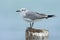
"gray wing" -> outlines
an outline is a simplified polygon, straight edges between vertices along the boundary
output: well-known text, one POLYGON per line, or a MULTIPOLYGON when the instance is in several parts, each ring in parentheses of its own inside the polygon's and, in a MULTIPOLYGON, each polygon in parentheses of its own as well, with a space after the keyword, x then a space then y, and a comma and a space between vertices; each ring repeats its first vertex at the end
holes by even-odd
POLYGON ((47 17, 47 15, 43 14, 39 14, 38 12, 34 12, 30 11, 31 12, 27 12, 25 17, 23 18, 28 18, 32 20, 38 19, 42 19, 47 17))

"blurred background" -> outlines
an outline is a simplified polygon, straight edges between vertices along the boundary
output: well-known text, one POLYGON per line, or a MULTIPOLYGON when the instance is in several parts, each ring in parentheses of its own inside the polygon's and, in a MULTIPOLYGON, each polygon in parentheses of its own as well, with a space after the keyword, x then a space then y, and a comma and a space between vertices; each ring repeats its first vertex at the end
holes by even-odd
POLYGON ((60 38, 60 0, 0 0, 0 40, 25 40, 25 30, 28 26, 29 28, 29 23, 24 21, 22 17, 22 16, 17 13, 16 14, 16 10, 20 9, 21 8, 25 8, 33 11, 40 12, 46 14, 52 14, 56 16, 57 17, 46 19, 48 20, 45 19, 41 21, 39 21, 34 24, 34 28, 35 28, 39 29, 37 28, 41 29, 45 29, 49 30, 49 35, 50 33, 49 38, 49 40, 59 40, 60 38))

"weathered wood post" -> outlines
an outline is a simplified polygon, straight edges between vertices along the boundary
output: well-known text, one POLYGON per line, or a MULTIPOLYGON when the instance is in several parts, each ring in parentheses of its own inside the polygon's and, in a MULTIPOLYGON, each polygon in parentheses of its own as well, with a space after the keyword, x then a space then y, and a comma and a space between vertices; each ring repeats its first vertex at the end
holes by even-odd
POLYGON ((44 29, 40 29, 30 28, 30 27, 26 29, 26 33, 25 37, 26 35, 26 40, 48 40, 49 33, 48 30, 44 29))

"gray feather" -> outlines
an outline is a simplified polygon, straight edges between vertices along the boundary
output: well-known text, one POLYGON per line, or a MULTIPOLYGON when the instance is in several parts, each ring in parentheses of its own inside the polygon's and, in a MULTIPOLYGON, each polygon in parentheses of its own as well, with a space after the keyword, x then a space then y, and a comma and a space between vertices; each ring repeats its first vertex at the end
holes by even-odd
POLYGON ((26 13, 26 17, 25 15, 24 18, 28 18, 32 20, 38 19, 42 19, 47 17, 48 16, 44 14, 40 14, 36 12, 34 12, 30 11, 26 13))

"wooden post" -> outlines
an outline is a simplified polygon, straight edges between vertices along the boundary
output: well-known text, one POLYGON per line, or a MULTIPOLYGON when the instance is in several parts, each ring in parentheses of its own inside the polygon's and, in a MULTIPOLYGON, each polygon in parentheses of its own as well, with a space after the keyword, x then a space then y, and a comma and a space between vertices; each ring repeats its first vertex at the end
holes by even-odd
POLYGON ((26 35, 26 40, 48 40, 48 34, 49 36, 48 30, 44 29, 40 29, 30 28, 30 27, 26 29, 26 33, 25 37, 26 35))

